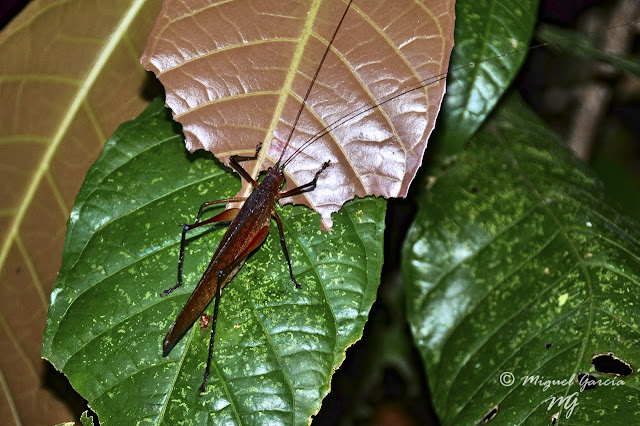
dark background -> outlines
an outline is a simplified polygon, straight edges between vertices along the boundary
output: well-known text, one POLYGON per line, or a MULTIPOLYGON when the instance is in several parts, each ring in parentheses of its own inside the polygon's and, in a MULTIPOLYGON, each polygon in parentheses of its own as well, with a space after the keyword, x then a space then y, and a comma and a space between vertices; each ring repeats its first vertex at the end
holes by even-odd
POLYGON ((0 0, 0 30, 28 3, 28 0, 0 0))

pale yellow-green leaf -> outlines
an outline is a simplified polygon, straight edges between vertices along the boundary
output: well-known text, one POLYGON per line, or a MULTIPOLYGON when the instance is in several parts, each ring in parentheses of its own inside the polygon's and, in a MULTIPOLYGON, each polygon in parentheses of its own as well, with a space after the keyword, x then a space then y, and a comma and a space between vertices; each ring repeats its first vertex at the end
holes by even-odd
POLYGON ((161 0, 132 0, 98 1, 69 0, 65 1, 32 1, 0 34, 0 182, 0 343, 3 353, 0 359, 0 418, 3 424, 53 424, 77 419, 83 409, 81 398, 74 407, 62 402, 56 392, 69 392, 69 385, 57 390, 54 370, 39 356, 51 288, 57 276, 68 214, 85 173, 100 151, 104 142, 119 123, 137 115, 148 102, 144 90, 149 78, 138 62, 149 31, 161 4, 161 0))

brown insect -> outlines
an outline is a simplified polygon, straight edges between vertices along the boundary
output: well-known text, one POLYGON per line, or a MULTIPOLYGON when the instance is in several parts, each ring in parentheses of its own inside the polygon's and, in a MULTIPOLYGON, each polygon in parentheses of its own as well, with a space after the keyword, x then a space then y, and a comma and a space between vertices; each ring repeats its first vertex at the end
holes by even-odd
MULTIPOLYGON (((275 218, 279 230, 281 246, 288 264, 291 280, 297 289, 302 286, 295 279, 286 243, 282 222, 275 208, 276 200, 314 190, 320 175, 329 165, 328 161, 323 164, 310 182, 287 191, 279 191, 285 180, 284 171, 286 166, 304 147, 298 148, 283 162, 283 158, 305 105, 319 72, 353 0, 348 4, 309 86, 280 157, 275 166, 269 168, 263 180, 258 184, 240 164, 244 161, 256 159, 261 147, 257 147, 255 156, 230 156, 230 165, 247 181, 255 188, 248 197, 238 197, 207 202, 201 205, 194 224, 183 224, 178 265, 178 277, 176 285, 162 293, 166 295, 183 285, 182 272, 186 233, 201 226, 218 222, 231 222, 202 277, 163 341, 163 356, 167 356, 177 342, 193 324, 214 297, 215 300, 208 357, 203 380, 198 392, 204 392, 209 376, 214 345, 216 325, 222 288, 229 283, 241 268, 249 254, 260 246, 269 233, 271 218, 275 218), (245 202, 241 208, 231 208, 207 220, 199 221, 205 207, 231 202, 245 202)), ((309 144, 323 136, 325 132, 311 139, 309 144)))

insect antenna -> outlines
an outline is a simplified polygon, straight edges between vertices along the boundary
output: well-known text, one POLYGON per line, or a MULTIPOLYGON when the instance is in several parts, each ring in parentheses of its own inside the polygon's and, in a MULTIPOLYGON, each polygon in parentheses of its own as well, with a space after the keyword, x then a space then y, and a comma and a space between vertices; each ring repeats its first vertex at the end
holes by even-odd
MULTIPOLYGON (((404 88, 401 92, 378 99, 367 105, 362 106, 330 123, 301 144, 283 163, 281 167, 284 169, 295 157, 311 145, 342 125, 354 119, 399 97, 443 80, 450 74, 466 68, 471 67, 503 57, 547 46, 554 45, 554 42, 545 42, 500 54, 461 66, 441 74, 429 77, 418 81, 404 88)), ((635 20, 606 28, 606 31, 620 27, 631 25, 640 22, 635 20)), ((595 35, 602 31, 593 31, 595 35)), ((282 159, 282 154, 279 160, 279 163, 282 159)))
POLYGON ((288 147, 294 133, 311 91, 316 81, 323 64, 331 48, 340 28, 353 1, 354 0, 350 0, 329 42, 321 60, 317 68, 306 93, 302 101, 295 119, 291 127, 291 130, 285 144, 280 156, 275 166, 277 168, 284 169, 284 164, 280 167, 280 163, 284 156, 284 154, 288 147))
POLYGON ((331 132, 342 125, 358 117, 391 101, 407 94, 443 80, 451 73, 452 73, 506 56, 546 46, 550 44, 548 41, 537 45, 519 49, 502 54, 493 56, 482 60, 464 65, 449 71, 420 80, 404 88, 401 92, 390 95, 374 101, 367 105, 362 106, 330 123, 301 144, 282 164, 282 169, 305 149, 331 132))

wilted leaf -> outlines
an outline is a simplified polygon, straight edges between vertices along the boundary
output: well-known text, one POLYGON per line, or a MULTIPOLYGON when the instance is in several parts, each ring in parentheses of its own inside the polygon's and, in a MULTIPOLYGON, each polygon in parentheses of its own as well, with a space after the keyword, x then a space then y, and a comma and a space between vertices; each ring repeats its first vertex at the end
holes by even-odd
MULTIPOLYGON (((322 214, 324 227, 331 228, 331 213, 339 210, 346 200, 371 194, 392 197, 404 196, 422 160, 428 137, 433 128, 444 90, 442 83, 421 88, 384 103, 380 108, 367 109, 378 101, 392 98, 425 79, 442 77, 447 68, 454 22, 453 1, 430 0, 419 2, 404 0, 370 1, 355 1, 348 12, 319 74, 285 156, 333 124, 345 121, 308 148, 287 167, 288 188, 308 182, 324 161, 331 160, 332 165, 321 178, 331 184, 299 197, 295 201, 312 207, 322 214)), ((154 71, 165 87, 168 106, 174 111, 174 118, 182 124, 189 151, 205 148, 224 161, 232 154, 252 154, 260 142, 264 147, 252 174, 275 164, 281 154, 306 91, 345 9, 344 1, 325 0, 316 4, 308 1, 222 2, 189 2, 169 0, 165 4, 151 35, 142 61, 147 69, 154 71)))
POLYGON ((476 424, 493 416, 490 424, 552 424, 552 418, 572 424, 633 424, 640 414, 638 375, 627 370, 616 377, 592 366, 593 355, 612 353, 637 371, 640 312, 637 287, 640 282, 640 234, 638 227, 605 204, 601 185, 521 103, 511 98, 474 139, 474 145, 449 166, 430 191, 422 191, 420 209, 404 248, 404 273, 411 327, 426 366, 435 406, 443 424, 476 424), (584 379, 584 373, 601 380, 612 379, 616 383, 582 390, 574 380, 584 379), (574 394, 577 405, 570 411, 572 400, 553 403, 552 397, 567 397, 574 394), (546 380, 566 380, 568 385, 551 384, 545 389, 546 380))
MULTIPOLYGON (((139 65, 138 60, 155 16, 160 7, 160 0, 124 0, 105 2, 71 0, 65 1, 35 1, 30 2, 23 12, 0 33, 0 142, 0 204, 0 271, 0 306, 2 327, 0 367, 2 378, 0 414, 4 424, 52 424, 76 419, 82 407, 72 407, 79 411, 74 415, 52 390, 46 362, 39 358, 50 290, 57 276, 66 223, 77 190, 86 171, 99 153, 106 138, 119 123, 138 114, 147 102, 140 94, 149 74, 139 65)), ((68 387, 56 390, 71 392, 68 387)))
POLYGON ((296 291, 289 278, 276 227, 223 292, 218 321, 212 373, 206 393, 198 395, 208 349, 210 331, 195 324, 166 358, 162 357, 161 341, 205 268, 225 228, 218 225, 189 239, 185 259, 185 286, 164 298, 159 294, 175 283, 181 223, 192 222, 201 202, 232 196, 241 186, 235 175, 212 160, 211 155, 187 155, 182 138, 161 101, 155 102, 135 121, 120 126, 84 181, 71 214, 60 276, 53 293, 42 354, 67 375, 74 387, 85 396, 102 421, 117 424, 157 423, 176 424, 185 418, 194 423, 285 424, 308 424, 328 390, 332 373, 342 363, 346 348, 359 339, 379 283, 382 259, 385 200, 372 198, 350 201, 335 217, 335 226, 329 234, 318 230, 320 216, 303 206, 286 206, 281 212, 294 271, 303 288, 296 291))

